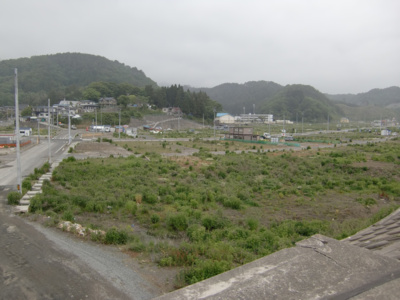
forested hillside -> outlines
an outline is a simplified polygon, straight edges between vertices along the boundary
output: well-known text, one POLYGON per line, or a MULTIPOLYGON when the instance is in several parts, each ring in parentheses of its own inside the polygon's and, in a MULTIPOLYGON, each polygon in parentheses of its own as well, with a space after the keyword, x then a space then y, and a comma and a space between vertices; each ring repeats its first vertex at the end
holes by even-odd
POLYGON ((331 95, 327 94, 327 97, 332 100, 337 101, 344 103, 357 105, 362 106, 371 105, 384 107, 391 106, 400 106, 400 87, 393 86, 388 88, 382 89, 373 89, 365 93, 353 94, 345 94, 331 95))
POLYGON ((253 81, 242 84, 226 83, 213 88, 189 89, 205 91, 212 99, 217 101, 222 104, 224 110, 232 114, 252 113, 267 114, 273 114, 275 119, 280 119, 301 120, 302 116, 304 121, 313 122, 327 121, 328 115, 332 119, 338 119, 343 116, 343 112, 335 103, 330 100, 323 94, 312 87, 298 84, 283 86, 273 82, 261 81, 257 82, 253 81))
POLYGON ((330 120, 340 119, 343 115, 343 113, 341 109, 331 101, 323 94, 311 86, 295 84, 297 85, 288 85, 275 95, 269 100, 265 102, 261 109, 261 113, 271 113, 274 115, 274 119, 279 119, 300 120, 303 118, 304 121, 313 122, 322 122, 327 121, 329 115, 330 120))
POLYGON ((262 81, 252 81, 243 84, 229 83, 222 84, 212 88, 195 88, 189 87, 190 90, 195 91, 202 91, 206 93, 214 100, 222 104, 224 110, 232 114, 240 114, 244 112, 253 112, 253 106, 254 104, 256 114, 259 110, 259 107, 268 99, 274 95, 284 87, 274 82, 262 81))
POLYGON ((131 67, 118 62, 109 60, 103 57, 93 55, 77 53, 65 53, 61 54, 36 56, 29 58, 24 58, 0 61, 0 106, 13 105, 14 97, 14 68, 18 68, 19 97, 20 103, 36 105, 46 103, 48 98, 56 100, 65 98, 70 99, 78 99, 81 94, 81 89, 93 82, 103 82, 126 83, 136 86, 141 87, 148 85, 156 86, 156 83, 135 67, 131 67))

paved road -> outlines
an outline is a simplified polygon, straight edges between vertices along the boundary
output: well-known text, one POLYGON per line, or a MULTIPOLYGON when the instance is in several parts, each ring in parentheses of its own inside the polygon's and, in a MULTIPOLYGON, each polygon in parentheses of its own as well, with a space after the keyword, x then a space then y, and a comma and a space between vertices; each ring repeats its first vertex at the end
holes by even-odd
MULTIPOLYGON (((150 299, 161 294, 161 290, 151 284, 134 271, 135 266, 130 258, 116 248, 82 241, 69 235, 63 234, 53 228, 47 228, 15 215, 11 211, 11 207, 6 204, 6 196, 9 191, 15 188, 16 177, 15 152, 1 157, 0 176, 0 299, 137 299, 150 299)), ((48 158, 48 146, 47 141, 23 150, 21 154, 22 176, 27 176, 36 167, 40 167, 48 158)), ((68 146, 65 139, 59 137, 51 141, 51 155, 53 160, 60 159, 67 154, 68 146)), ((64 132, 61 137, 66 137, 64 132)))

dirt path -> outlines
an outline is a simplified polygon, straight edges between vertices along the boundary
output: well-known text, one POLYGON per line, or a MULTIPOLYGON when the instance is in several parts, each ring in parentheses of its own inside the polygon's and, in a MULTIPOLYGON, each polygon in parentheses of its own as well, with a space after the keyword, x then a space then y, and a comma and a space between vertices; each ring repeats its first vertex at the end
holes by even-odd
POLYGON ((160 289, 154 286, 136 272, 129 257, 114 247, 100 246, 92 243, 84 242, 69 235, 61 234, 53 228, 46 228, 38 224, 31 223, 11 213, 8 206, 4 205, 6 193, 3 189, 0 193, 0 217, 1 221, 0 230, 0 299, 64 299, 68 298, 79 299, 150 299, 162 293, 160 289))

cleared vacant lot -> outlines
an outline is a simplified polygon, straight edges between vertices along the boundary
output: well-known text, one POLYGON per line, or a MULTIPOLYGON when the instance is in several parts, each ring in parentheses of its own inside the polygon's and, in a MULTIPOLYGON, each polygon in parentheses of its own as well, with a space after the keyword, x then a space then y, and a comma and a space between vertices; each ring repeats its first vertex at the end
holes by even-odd
MULTIPOLYGON (((297 241, 317 233, 337 238, 344 238, 371 224, 397 207, 400 202, 400 140, 394 140, 385 142, 326 149, 274 152, 264 146, 217 141, 205 142, 199 140, 186 142, 148 142, 128 144, 122 149, 111 143, 92 143, 93 150, 108 146, 117 151, 106 157, 76 160, 73 156, 66 160, 54 171, 52 180, 44 185, 42 194, 35 197, 31 204, 31 213, 47 215, 46 224, 55 226, 64 220, 75 222, 96 231, 83 237, 98 242, 123 245, 122 249, 150 266, 162 266, 168 275, 178 274, 174 287, 196 282, 286 247, 291 247, 297 241), (164 158, 158 153, 167 152, 188 151, 197 149, 195 155, 164 158), (133 155, 125 157, 115 155, 120 151, 125 150, 133 155), (225 151, 226 155, 212 155, 209 151, 225 151), (250 153, 233 153, 233 151, 257 150, 250 153)), ((78 145, 75 151, 81 151, 78 145)))

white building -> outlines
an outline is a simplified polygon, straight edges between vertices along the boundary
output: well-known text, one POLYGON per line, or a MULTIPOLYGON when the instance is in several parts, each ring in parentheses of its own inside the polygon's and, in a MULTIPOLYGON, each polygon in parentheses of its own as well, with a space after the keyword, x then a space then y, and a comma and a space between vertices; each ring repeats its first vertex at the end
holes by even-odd
POLYGON ((272 123, 273 121, 273 115, 271 114, 253 114, 249 113, 251 114, 241 114, 238 119, 239 122, 246 123, 272 123))
POLYGON ((217 113, 216 117, 215 122, 218 122, 220 124, 231 124, 235 123, 235 118, 231 115, 227 113, 217 113))

